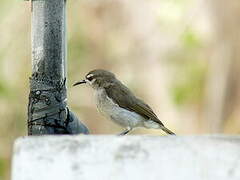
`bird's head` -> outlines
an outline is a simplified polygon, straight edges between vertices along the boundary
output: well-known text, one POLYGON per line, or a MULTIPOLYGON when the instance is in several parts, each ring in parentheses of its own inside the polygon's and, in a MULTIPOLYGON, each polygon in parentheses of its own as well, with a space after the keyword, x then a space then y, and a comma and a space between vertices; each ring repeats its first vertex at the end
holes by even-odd
POLYGON ((106 87, 110 84, 116 80, 115 75, 112 73, 108 71, 100 69, 96 69, 91 71, 86 75, 84 80, 77 82, 74 84, 72 85, 75 86, 81 84, 88 84, 94 89, 98 89, 106 87))

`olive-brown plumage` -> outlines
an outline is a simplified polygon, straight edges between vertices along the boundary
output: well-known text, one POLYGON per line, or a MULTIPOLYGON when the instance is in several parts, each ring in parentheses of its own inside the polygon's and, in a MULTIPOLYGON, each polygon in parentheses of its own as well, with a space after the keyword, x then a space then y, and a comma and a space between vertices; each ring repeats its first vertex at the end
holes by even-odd
POLYGON ((164 131, 169 134, 174 134, 173 132, 166 128, 153 111, 150 106, 149 106, 140 99, 135 96, 130 90, 117 79, 114 74, 105 70, 98 69, 89 72, 85 77, 85 79, 81 81, 74 84, 74 86, 79 84, 88 83, 94 90, 95 97, 98 110, 104 115, 112 120, 127 129, 120 134, 122 135, 126 134, 134 128, 140 127, 160 129, 164 131))

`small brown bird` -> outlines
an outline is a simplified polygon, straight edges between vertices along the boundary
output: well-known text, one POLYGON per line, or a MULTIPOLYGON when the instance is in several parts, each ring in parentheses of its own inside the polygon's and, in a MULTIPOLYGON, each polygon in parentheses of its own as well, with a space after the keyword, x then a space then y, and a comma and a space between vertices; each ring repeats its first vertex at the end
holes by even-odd
POLYGON ((86 83, 90 85, 94 90, 95 97, 98 110, 105 116, 126 129, 118 135, 124 135, 128 133, 133 129, 139 127, 152 128, 157 129, 161 129, 167 133, 172 135, 176 135, 164 126, 162 122, 159 120, 157 116, 149 106, 141 100, 134 96, 132 92, 116 78, 114 74, 105 70, 98 69, 91 71, 86 75, 84 80, 75 83, 73 86, 86 83))

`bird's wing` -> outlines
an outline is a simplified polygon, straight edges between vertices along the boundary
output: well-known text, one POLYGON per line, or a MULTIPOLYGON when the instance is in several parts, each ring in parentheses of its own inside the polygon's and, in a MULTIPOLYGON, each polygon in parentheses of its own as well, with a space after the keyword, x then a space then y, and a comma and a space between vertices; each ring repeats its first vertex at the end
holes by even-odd
POLYGON ((144 117, 144 118, 153 120, 161 125, 163 125, 161 121, 159 120, 157 116, 149 106, 141 100, 135 97, 131 91, 125 86, 120 82, 109 85, 108 87, 105 87, 105 90, 108 96, 112 98, 112 100, 116 103, 121 107, 137 113, 144 117))

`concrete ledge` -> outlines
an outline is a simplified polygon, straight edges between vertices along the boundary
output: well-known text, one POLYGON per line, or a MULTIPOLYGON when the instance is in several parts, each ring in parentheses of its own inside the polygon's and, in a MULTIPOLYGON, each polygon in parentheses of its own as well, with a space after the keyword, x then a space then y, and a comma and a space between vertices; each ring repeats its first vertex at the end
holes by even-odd
POLYGON ((193 137, 169 136, 162 137, 154 136, 126 136, 122 137, 110 136, 59 136, 29 137, 19 138, 15 143, 14 149, 12 171, 12 180, 240 180, 240 137, 226 136, 197 136, 193 137))

